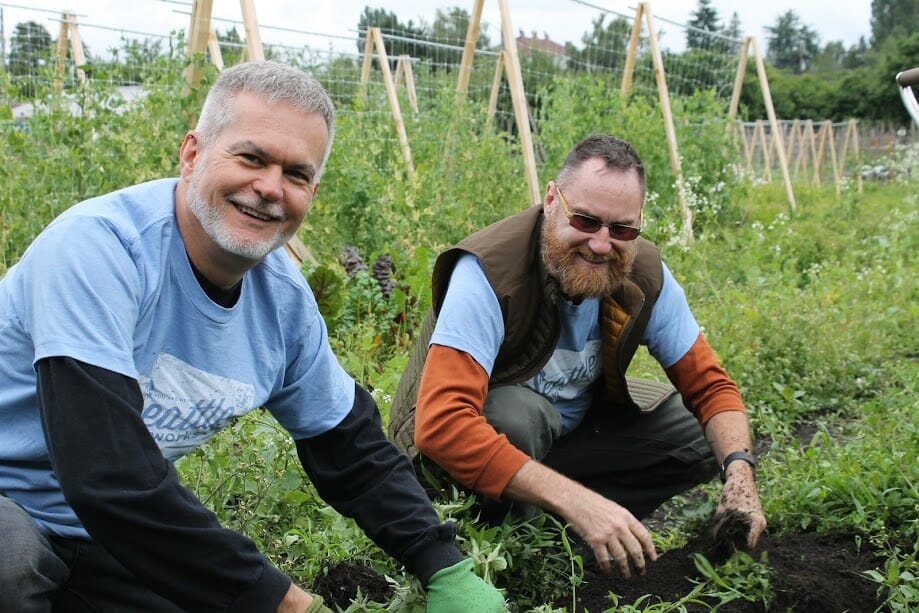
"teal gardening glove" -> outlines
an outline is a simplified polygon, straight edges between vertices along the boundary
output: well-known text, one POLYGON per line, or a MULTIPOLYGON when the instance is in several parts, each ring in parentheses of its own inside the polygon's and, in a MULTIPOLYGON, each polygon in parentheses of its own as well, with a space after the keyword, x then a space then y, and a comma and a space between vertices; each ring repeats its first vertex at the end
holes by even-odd
POLYGON ((462 561, 440 570, 432 576, 427 585, 427 613, 500 613, 504 611, 504 599, 500 592, 475 574, 473 561, 467 558, 462 561))

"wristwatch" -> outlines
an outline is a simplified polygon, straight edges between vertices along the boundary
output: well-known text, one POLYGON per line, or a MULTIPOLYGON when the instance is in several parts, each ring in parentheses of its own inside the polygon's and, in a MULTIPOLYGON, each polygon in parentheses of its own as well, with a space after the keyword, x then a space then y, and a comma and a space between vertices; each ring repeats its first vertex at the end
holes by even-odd
POLYGON ((731 463, 737 460, 741 460, 747 462, 753 468, 754 478, 756 472, 757 462, 754 456, 744 451, 739 450, 732 452, 725 456, 721 464, 720 473, 721 479, 723 483, 726 481, 726 469, 731 463))

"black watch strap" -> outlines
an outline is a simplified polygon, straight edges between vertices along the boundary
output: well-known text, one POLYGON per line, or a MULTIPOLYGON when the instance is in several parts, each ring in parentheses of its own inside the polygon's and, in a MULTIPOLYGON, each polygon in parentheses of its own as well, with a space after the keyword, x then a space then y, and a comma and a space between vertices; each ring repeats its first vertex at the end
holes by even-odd
POLYGON ((753 469, 755 475, 757 464, 755 457, 749 453, 740 450, 729 453, 722 461, 720 474, 722 482, 726 482, 726 469, 731 463, 737 460, 741 460, 750 464, 753 469))

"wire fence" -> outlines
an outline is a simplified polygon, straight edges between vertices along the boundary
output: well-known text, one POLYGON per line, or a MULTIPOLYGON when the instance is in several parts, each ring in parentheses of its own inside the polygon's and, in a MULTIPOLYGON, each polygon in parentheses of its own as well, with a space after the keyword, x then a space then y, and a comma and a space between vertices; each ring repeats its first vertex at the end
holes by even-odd
MULTIPOLYGON (((554 40, 552 32, 515 29, 512 23, 484 22, 476 43, 465 103, 487 110, 494 128, 514 139, 524 120, 532 131, 534 149, 539 160, 557 132, 547 125, 544 112, 547 102, 563 88, 578 104, 602 105, 628 87, 629 95, 657 105, 701 96, 726 111, 734 94, 744 38, 740 32, 699 30, 656 15, 644 22, 639 11, 622 13, 579 0, 563 0, 566 23, 581 24, 578 40, 554 40), (526 103, 525 119, 515 110, 509 78, 508 34, 513 37, 526 103)), ((181 87, 182 72, 166 68, 184 60, 192 7, 191 3, 139 0, 136 9, 164 29, 156 32, 136 31, 79 11, 56 11, 0 2, 3 17, 0 41, 0 110, 0 128, 28 131, 33 118, 62 96, 71 113, 82 113, 85 92, 103 89, 114 92, 105 104, 115 107, 155 95, 170 95, 181 87)), ((388 118, 395 111, 379 54, 373 50, 369 73, 364 64, 368 30, 357 25, 343 33, 325 33, 261 22, 258 26, 265 57, 303 67, 321 81, 332 95, 340 116, 388 118)), ((444 92, 454 92, 461 72, 469 13, 458 9, 443 10, 433 22, 399 30, 389 24, 364 24, 379 27, 388 57, 386 65, 395 79, 396 101, 408 125, 433 124, 444 111, 444 92)), ((756 180, 781 181, 777 152, 782 142, 792 177, 799 182, 837 181, 858 172, 859 147, 867 148, 892 139, 878 134, 857 138, 850 123, 831 124, 816 119, 782 122, 781 141, 767 121, 743 124, 736 130, 737 164, 756 180)), ((248 58, 247 24, 242 17, 211 17, 212 41, 207 60, 228 66, 248 58)), ((674 105, 675 120, 683 136, 711 122, 713 118, 696 115, 692 101, 674 105)), ((372 130, 362 135, 363 146, 398 149, 400 135, 394 130, 372 130)), ((435 130, 413 130, 410 146, 435 152, 445 136, 435 130)), ((529 10, 526 0, 509 1, 509 21, 529 10)), ((599 128, 615 132, 618 119, 611 110, 599 128)), ((102 159, 96 165, 110 168, 119 161, 102 159)), ((667 149, 662 132, 653 148, 667 149)), ((572 142, 583 134, 563 135, 572 142)), ((727 123, 726 112, 715 119, 727 123)), ((53 151, 53 141, 41 144, 53 151)))
MULTIPOLYGON (((566 0, 566 22, 583 24, 580 41, 556 41, 548 31, 515 31, 525 88, 532 98, 547 90, 560 73, 608 74, 617 87, 625 64, 634 13, 621 13, 579 1, 566 0)), ((150 21, 173 24, 169 31, 151 32, 128 30, 76 11, 73 15, 85 48, 87 77, 96 83, 112 83, 122 86, 143 84, 147 80, 150 63, 159 55, 184 43, 190 16, 190 3, 148 1, 136 10, 158 15, 150 21)), ((355 27, 344 34, 332 34, 259 23, 266 56, 302 65, 315 71, 340 105, 347 107, 359 84, 364 32, 355 27)), ((63 12, 0 2, 0 8, 20 16, 15 24, 4 23, 2 62, 18 95, 14 103, 25 102, 38 92, 54 66, 63 12)), ((446 82, 454 82, 465 42, 464 21, 458 19, 420 31, 394 31, 384 28, 383 35, 392 59, 407 54, 412 64, 419 101, 446 82)), ((696 48, 693 53, 675 54, 668 58, 668 81, 673 96, 714 86, 722 99, 730 96, 741 41, 710 33, 696 35, 696 48)), ((469 95, 475 99, 488 99, 501 43, 501 24, 485 23, 479 40, 469 95)), ((212 24, 228 64, 245 57, 245 25, 241 18, 212 17, 212 24)), ((638 52, 643 61, 635 66, 634 88, 654 94, 655 83, 645 34, 638 52)), ((663 25, 661 41, 682 44, 690 27, 656 18, 663 25)), ((76 87, 77 72, 69 51, 65 87, 76 87)), ((511 15, 526 11, 527 2, 509 2, 511 15)), ((499 103, 499 114, 506 107, 499 103)))

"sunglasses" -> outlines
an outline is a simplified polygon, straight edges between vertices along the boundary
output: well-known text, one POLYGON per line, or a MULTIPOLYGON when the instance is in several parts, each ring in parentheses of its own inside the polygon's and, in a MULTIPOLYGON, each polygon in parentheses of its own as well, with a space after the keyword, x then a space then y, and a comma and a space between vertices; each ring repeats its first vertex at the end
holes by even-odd
POLYGON ((590 233, 595 233, 599 231, 601 227, 607 227, 611 238, 623 241, 631 241, 636 239, 640 234, 641 230, 641 226, 634 226, 618 223, 604 223, 598 218, 588 215, 571 211, 560 187, 556 183, 556 189, 568 220, 570 226, 581 232, 590 233))

